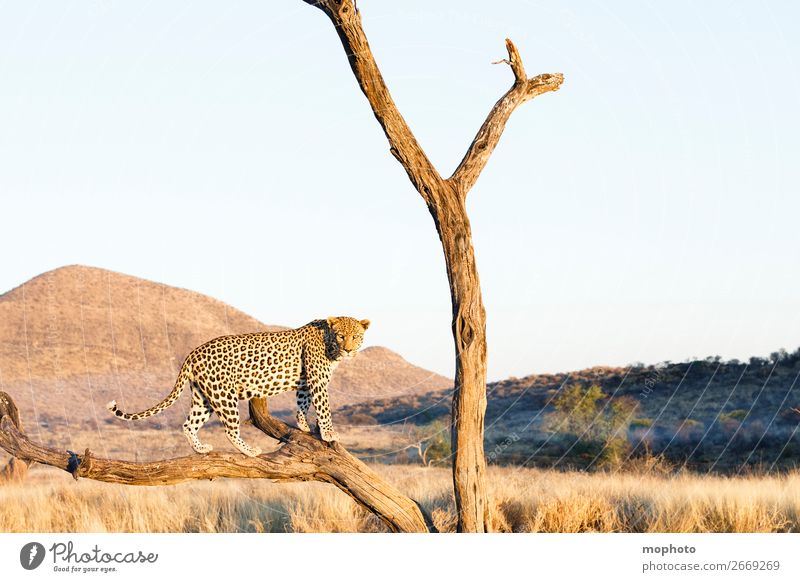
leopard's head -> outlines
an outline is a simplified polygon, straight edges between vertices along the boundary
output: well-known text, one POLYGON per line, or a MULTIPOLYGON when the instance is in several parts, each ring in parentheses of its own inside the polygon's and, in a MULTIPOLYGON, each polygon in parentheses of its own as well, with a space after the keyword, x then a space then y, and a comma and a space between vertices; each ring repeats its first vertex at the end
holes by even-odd
POLYGON ((359 320, 349 317, 328 317, 327 321, 329 329, 329 334, 333 355, 335 359, 346 359, 355 357, 363 342, 364 334, 371 322, 367 319, 359 320))

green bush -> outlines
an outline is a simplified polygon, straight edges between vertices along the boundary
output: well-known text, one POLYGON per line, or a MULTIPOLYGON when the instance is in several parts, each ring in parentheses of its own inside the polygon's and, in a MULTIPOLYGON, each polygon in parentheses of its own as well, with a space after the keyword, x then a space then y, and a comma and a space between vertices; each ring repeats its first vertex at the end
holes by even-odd
POLYGON ((725 413, 720 416, 721 420, 735 420, 741 422, 745 419, 748 414, 748 410, 737 409, 732 411, 725 413))
POLYGON ((618 466, 627 458, 631 449, 627 435, 639 404, 628 396, 609 398, 596 383, 584 388, 580 383, 575 383, 563 388, 553 401, 554 411, 547 415, 544 425, 549 432, 565 435, 572 441, 571 450, 583 458, 594 458, 600 466, 618 466))

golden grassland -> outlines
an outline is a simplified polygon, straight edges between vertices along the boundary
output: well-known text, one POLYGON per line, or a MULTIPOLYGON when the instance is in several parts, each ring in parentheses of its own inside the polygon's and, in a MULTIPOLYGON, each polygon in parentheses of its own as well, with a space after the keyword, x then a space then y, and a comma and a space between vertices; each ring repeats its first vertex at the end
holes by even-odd
MULTIPOLYGON (((489 475, 496 531, 508 532, 800 532, 800 474, 732 476, 670 475, 657 472, 590 473, 490 467, 489 475)), ((216 482, 197 482, 168 487, 131 487, 80 480, 76 482, 63 473, 36 467, 25 482, 0 485, 0 532, 385 532, 381 523, 331 485, 312 483, 276 484, 264 481, 224 480, 216 482)), ((455 521, 449 469, 394 465, 378 465, 374 468, 427 509, 440 531, 454 531, 455 521)))

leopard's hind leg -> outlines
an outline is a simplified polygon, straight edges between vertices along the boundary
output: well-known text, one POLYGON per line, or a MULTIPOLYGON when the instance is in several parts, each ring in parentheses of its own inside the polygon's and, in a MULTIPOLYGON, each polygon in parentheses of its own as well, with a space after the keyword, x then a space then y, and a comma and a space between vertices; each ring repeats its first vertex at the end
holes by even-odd
POLYGON ((212 408, 207 398, 201 391, 197 382, 191 382, 192 400, 192 406, 188 417, 183 426, 183 431, 193 449, 197 452, 203 454, 210 452, 214 447, 209 444, 203 444, 197 436, 198 431, 209 418, 212 412, 212 408))
POLYGON ((244 454, 250 457, 255 457, 261 454, 261 449, 257 447, 253 447, 244 442, 240 435, 240 417, 237 405, 238 399, 232 391, 232 394, 219 405, 216 410, 225 428, 226 435, 232 444, 240 451, 244 454))

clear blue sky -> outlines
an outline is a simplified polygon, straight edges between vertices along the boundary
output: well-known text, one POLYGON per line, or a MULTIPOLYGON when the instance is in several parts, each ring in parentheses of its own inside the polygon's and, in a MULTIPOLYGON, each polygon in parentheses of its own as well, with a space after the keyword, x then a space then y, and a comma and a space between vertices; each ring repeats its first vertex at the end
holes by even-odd
MULTIPOLYGON (((370 43, 401 111, 441 172, 449 175, 491 106, 512 81, 507 66, 489 64, 504 57, 504 37, 515 40, 530 74, 561 71, 567 76, 562 90, 527 103, 514 114, 496 152, 468 199, 488 315, 489 378, 717 354, 737 358, 800 345, 800 276, 798 272, 800 104, 800 9, 796 2, 712 1, 704 2, 404 1, 359 0, 370 43)), ((333 313, 372 318, 368 342, 389 346, 420 366, 452 374, 449 297, 441 252, 430 216, 395 159, 357 86, 333 29, 322 13, 299 0, 239 2, 16 1, 0 2, 0 193, 2 197, 0 290, 6 290, 43 271, 73 262, 102 267, 211 294, 267 322, 293 325, 333 313)))

